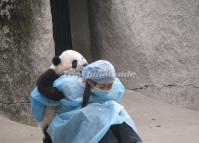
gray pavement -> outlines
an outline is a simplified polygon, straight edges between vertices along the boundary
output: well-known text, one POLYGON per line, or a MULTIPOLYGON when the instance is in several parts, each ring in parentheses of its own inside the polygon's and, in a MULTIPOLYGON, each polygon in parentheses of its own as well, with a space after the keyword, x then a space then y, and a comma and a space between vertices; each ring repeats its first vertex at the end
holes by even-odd
MULTIPOLYGON (((199 111, 195 111, 168 104, 162 102, 145 96, 137 92, 127 90, 125 97, 123 99, 122 103, 126 108, 129 113, 136 123, 139 131, 140 135, 145 143, 199 143, 199 111)), ((0 143, 42 143, 42 134, 39 128, 32 127, 20 124, 9 120, 2 115, 0 115, 0 143)))
POLYGON ((0 143, 42 143, 42 133, 39 128, 32 127, 17 123, 9 120, 2 115, 0 115, 0 143))

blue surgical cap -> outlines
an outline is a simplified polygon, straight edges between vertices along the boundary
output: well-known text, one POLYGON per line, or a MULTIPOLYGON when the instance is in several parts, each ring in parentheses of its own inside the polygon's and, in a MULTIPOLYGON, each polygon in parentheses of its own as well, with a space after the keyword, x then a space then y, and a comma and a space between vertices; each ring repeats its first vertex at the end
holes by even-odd
POLYGON ((114 67, 109 61, 103 60, 100 60, 96 61, 84 67, 82 71, 82 75, 84 79, 85 80, 89 80, 93 81, 97 83, 113 83, 115 79, 115 71, 114 67))

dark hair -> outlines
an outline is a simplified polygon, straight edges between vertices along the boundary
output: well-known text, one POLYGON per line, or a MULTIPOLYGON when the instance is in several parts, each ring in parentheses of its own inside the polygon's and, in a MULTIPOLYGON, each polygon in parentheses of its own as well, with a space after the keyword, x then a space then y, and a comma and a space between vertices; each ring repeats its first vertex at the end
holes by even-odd
MULTIPOLYGON (((88 81, 87 79, 86 82, 84 91, 82 104, 82 108, 87 106, 88 102, 89 102, 89 98, 91 93, 91 86, 88 81)), ((89 82, 91 82, 95 85, 98 84, 92 81, 89 82)))

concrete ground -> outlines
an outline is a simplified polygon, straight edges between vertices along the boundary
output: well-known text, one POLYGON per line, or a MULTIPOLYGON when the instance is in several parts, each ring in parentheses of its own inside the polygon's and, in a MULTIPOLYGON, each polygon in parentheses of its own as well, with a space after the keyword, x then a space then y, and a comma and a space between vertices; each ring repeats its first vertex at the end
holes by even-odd
POLYGON ((42 132, 37 128, 28 126, 11 121, 4 117, 5 116, 0 115, 0 143, 42 143, 42 132))
MULTIPOLYGON (((199 143, 199 111, 194 111, 176 106, 167 104, 147 97, 139 93, 132 91, 127 91, 122 103, 126 108, 129 113, 135 121, 137 125, 140 135, 145 143, 199 143)), ((38 128, 31 127, 14 122, 7 119, 1 115, 0 118, 0 143, 41 143, 42 134, 38 128)))

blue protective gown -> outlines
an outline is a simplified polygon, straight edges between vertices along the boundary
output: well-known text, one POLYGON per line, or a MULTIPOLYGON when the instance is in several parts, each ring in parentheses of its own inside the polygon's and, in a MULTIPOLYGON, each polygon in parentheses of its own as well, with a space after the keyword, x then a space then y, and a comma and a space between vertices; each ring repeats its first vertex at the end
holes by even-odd
POLYGON ((34 89, 31 94, 32 102, 32 115, 38 122, 42 121, 47 106, 60 106, 54 118, 50 124, 48 128, 48 132, 52 139, 53 143, 98 143, 108 130, 112 124, 119 124, 125 122, 137 132, 137 130, 133 121, 125 110, 124 107, 119 104, 118 103, 124 94, 125 88, 117 77, 114 82, 112 88, 108 94, 104 96, 97 96, 93 94, 90 96, 89 103, 86 107, 81 109, 82 97, 84 90, 85 85, 82 83, 82 79, 77 76, 71 76, 63 75, 54 82, 54 86, 64 93, 65 98, 60 101, 53 101, 44 97, 38 92, 37 88, 34 89))

